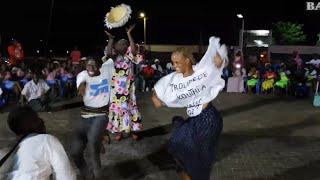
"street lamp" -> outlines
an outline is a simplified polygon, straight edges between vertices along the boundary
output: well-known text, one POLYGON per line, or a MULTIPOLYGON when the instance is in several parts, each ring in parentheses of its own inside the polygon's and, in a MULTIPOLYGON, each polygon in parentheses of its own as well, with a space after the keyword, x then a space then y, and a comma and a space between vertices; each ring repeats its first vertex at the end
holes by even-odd
POLYGON ((146 18, 147 20, 145 13, 140 13, 140 17, 143 18, 144 24, 144 45, 148 44, 147 43, 146 30, 146 18))
POLYGON ((44 53, 45 57, 48 57, 48 49, 49 45, 50 37, 52 22, 53 10, 54 4, 54 0, 51 0, 50 12, 49 17, 48 29, 47 34, 47 39, 45 43, 45 49, 44 53))
POLYGON ((237 17, 242 20, 242 27, 240 36, 239 45, 242 52, 243 52, 243 47, 244 41, 243 43, 244 39, 244 16, 241 14, 237 14, 237 17))

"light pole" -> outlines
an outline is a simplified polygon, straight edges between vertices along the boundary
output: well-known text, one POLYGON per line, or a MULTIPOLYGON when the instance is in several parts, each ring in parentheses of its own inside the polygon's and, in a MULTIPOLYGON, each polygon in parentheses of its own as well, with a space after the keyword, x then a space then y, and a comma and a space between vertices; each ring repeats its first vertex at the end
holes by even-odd
POLYGON ((237 17, 241 19, 242 21, 242 27, 240 35, 239 45, 242 52, 243 52, 243 47, 244 41, 243 43, 244 39, 244 16, 241 14, 237 14, 237 17))
POLYGON ((51 0, 50 12, 49 17, 48 29, 47 34, 47 38, 45 44, 44 56, 47 58, 48 56, 48 49, 49 45, 50 37, 52 22, 53 9, 54 5, 54 0, 51 0))
POLYGON ((147 43, 146 28, 146 19, 147 19, 145 15, 145 13, 140 13, 140 17, 143 18, 144 26, 144 43, 145 47, 147 43))

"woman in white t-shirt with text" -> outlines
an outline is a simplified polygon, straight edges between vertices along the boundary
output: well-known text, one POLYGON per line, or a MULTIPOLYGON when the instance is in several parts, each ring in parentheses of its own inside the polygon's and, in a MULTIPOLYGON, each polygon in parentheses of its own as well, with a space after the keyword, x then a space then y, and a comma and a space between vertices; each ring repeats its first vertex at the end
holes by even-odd
POLYGON ((225 86, 225 82, 221 77, 224 66, 227 62, 227 51, 225 45, 220 46, 220 39, 212 36, 209 41, 208 50, 199 63, 196 63, 191 51, 185 48, 179 48, 172 53, 171 58, 176 71, 160 79, 154 87, 154 91, 152 96, 152 100, 156 108, 164 106, 177 108, 186 107, 189 118, 182 121, 169 140, 168 145, 169 152, 175 159, 182 169, 182 176, 184 180, 209 180, 213 162, 215 155, 215 148, 221 133, 223 125, 222 118, 219 111, 213 106, 211 102, 225 86))

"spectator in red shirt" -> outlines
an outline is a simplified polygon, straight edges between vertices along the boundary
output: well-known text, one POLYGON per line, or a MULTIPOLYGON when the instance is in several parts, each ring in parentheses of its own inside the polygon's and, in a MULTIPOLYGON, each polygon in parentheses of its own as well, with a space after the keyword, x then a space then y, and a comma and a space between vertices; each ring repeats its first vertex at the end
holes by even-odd
POLYGON ((20 42, 19 44, 18 41, 14 39, 12 42, 13 43, 9 46, 8 47, 8 52, 10 61, 10 65, 16 65, 18 61, 23 61, 24 57, 24 51, 20 42))
POLYGON ((82 51, 78 50, 78 46, 74 46, 74 50, 72 50, 70 56, 73 64, 77 64, 78 65, 80 61, 81 57, 81 52, 82 51))
POLYGON ((145 80, 145 84, 146 84, 144 88, 144 91, 147 91, 152 89, 154 80, 154 69, 155 68, 151 67, 151 63, 149 60, 147 63, 147 66, 143 68, 143 73, 145 80))

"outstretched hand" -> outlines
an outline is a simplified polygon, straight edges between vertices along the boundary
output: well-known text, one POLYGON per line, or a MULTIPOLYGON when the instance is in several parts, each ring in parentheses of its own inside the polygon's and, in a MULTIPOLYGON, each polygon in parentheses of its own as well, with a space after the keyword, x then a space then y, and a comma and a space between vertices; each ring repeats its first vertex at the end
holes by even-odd
POLYGON ((105 31, 105 32, 109 38, 114 38, 116 36, 114 36, 106 30, 105 31))
POLYGON ((127 27, 126 30, 127 34, 130 34, 133 29, 135 28, 135 24, 131 25, 128 29, 127 27))

